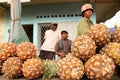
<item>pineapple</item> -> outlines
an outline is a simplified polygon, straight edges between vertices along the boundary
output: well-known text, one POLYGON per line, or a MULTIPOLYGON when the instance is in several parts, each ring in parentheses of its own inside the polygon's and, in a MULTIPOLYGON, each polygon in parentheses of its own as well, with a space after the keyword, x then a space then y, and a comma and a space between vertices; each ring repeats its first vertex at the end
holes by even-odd
POLYGON ((92 40, 89 36, 85 35, 80 35, 82 36, 79 36, 75 39, 77 40, 74 40, 71 46, 71 51, 72 53, 70 54, 74 55, 74 56, 86 61, 88 59, 95 54, 96 48, 96 46, 94 40, 92 40))
POLYGON ((87 76, 89 78, 93 80, 109 80, 114 73, 115 69, 115 65, 113 59, 106 55, 97 54, 93 56, 85 63, 85 73, 87 76))
POLYGON ((2 68, 4 61, 0 60, 0 74, 2 74, 2 68))
POLYGON ((35 58, 36 56, 36 49, 34 45, 30 42, 23 42, 17 46, 17 55, 20 59, 24 61, 31 58, 35 58))
POLYGON ((6 76, 8 78, 16 78, 20 76, 21 76, 21 74, 22 70, 21 72, 22 67, 22 63, 18 57, 9 57, 3 64, 2 71, 5 77, 6 76))
POLYGON ((113 42, 117 42, 120 43, 120 27, 115 27, 114 31, 111 33, 111 38, 113 42))
POLYGON ((22 70, 24 77, 28 78, 29 79, 35 79, 39 77, 41 75, 42 75, 44 68, 42 61, 36 58, 30 58, 32 59, 27 59, 24 63, 22 69, 22 70))
POLYGON ((16 56, 16 45, 14 43, 10 42, 4 42, 6 43, 2 43, 0 46, 0 60, 6 60, 8 57, 12 56, 16 56))
POLYGON ((57 77, 56 62, 57 61, 49 60, 43 60, 44 66, 45 68, 43 72, 43 80, 50 80, 54 77, 57 77))
POLYGON ((98 49, 102 48, 102 47, 110 42, 110 38, 111 38, 109 27, 108 29, 105 25, 101 24, 96 24, 92 26, 91 26, 89 30, 88 34, 95 42, 98 49))
POLYGON ((102 48, 100 52, 101 54, 105 54, 113 58, 117 65, 118 64, 120 67, 120 43, 114 42, 112 42, 110 43, 106 45, 104 45, 106 46, 102 48))
POLYGON ((69 55, 65 55, 67 56, 61 59, 57 62, 57 72, 59 77, 60 75, 60 79, 65 80, 79 80, 81 77, 82 79, 82 77, 84 73, 84 67, 82 61, 78 58, 75 57, 70 54, 67 54, 69 55))

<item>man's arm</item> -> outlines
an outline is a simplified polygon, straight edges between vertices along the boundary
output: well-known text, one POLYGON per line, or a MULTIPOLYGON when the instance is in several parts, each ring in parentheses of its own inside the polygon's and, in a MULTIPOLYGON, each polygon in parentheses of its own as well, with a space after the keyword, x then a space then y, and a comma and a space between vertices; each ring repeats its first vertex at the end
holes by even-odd
POLYGON ((55 49, 55 53, 63 58, 64 56, 65 58, 65 54, 64 53, 59 51, 60 47, 59 49, 59 40, 56 44, 55 49))
POLYGON ((89 28, 88 29, 88 24, 84 22, 80 22, 78 25, 77 31, 77 35, 87 34, 86 33, 88 32, 89 28))
POLYGON ((55 51, 55 53, 63 58, 64 56, 65 58, 65 53, 57 51, 55 51))

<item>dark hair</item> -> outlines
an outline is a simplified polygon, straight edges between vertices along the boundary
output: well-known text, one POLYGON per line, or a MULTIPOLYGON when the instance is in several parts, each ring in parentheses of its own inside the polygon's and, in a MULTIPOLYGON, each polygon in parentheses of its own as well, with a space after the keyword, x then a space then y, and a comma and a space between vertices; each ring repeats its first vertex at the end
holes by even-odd
POLYGON ((52 23, 52 26, 56 26, 57 28, 58 24, 56 23, 52 23))
POLYGON ((68 34, 68 32, 64 30, 60 32, 62 33, 60 34, 66 33, 64 34, 68 34))

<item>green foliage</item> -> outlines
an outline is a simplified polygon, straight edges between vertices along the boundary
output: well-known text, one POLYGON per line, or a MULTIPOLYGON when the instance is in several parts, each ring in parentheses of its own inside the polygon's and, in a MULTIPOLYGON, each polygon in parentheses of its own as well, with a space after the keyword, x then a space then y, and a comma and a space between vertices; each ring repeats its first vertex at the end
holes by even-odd
POLYGON ((55 61, 49 60, 45 60, 43 61, 45 68, 43 74, 43 80, 51 80, 52 78, 57 76, 56 63, 55 61))

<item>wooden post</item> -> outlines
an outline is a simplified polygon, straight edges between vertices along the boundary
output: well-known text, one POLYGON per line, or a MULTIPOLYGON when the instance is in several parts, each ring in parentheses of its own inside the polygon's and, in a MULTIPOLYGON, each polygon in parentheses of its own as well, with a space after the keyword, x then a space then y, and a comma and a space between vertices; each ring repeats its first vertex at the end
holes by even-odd
MULTIPOLYGON (((10 10, 11 16, 11 20, 9 32, 9 40, 11 43, 12 39, 12 33, 14 22, 14 12, 13 14, 14 10, 14 7, 13 9, 14 4, 14 0, 0 0, 0 3, 8 2, 6 3, 10 4, 10 10)), ((21 3, 26 2, 30 2, 32 0, 21 0, 21 3)))

